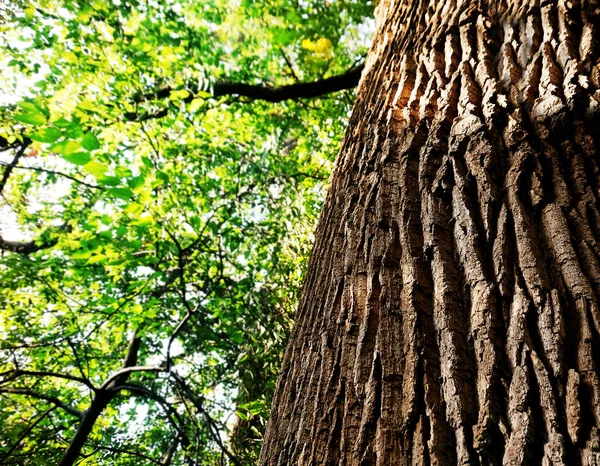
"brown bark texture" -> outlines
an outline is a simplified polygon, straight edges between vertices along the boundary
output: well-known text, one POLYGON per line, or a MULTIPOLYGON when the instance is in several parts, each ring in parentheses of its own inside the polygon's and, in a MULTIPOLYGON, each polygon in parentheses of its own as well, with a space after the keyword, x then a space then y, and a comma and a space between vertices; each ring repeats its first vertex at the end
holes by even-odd
POLYGON ((284 360, 260 461, 260 465, 600 465, 600 157, 600 3, 596 0, 553 1, 481 0, 381 0, 377 11, 378 29, 360 84, 357 103, 331 180, 294 328, 284 360))

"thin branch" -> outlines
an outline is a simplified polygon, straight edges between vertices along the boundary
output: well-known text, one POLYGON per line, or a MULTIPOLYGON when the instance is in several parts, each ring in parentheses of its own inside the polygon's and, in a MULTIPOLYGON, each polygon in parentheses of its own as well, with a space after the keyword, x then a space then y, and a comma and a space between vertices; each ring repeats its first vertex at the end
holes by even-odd
POLYGON ((213 438, 214 441, 218 444, 221 449, 234 465, 240 466, 240 462, 235 455, 231 453, 223 443, 219 435, 219 428, 216 424, 216 422, 203 406, 203 400, 195 395, 182 378, 174 372, 171 374, 177 384, 187 396, 188 398, 196 408, 205 418, 208 424, 209 432, 213 438))
POLYGON ((44 400, 52 403, 56 406, 62 409, 72 415, 80 419, 84 418, 83 417, 83 412, 82 412, 63 402, 56 397, 37 392, 27 388, 4 388, 0 389, 0 393, 11 394, 15 394, 29 396, 33 398, 44 400))
POLYGON ((78 382, 87 386, 93 390, 97 390, 96 389, 89 379, 68 374, 64 374, 47 371, 33 371, 17 369, 11 371, 5 372, 0 374, 0 376, 6 376, 5 379, 0 380, 0 385, 16 379, 22 376, 43 377, 50 377, 64 379, 78 382))
POLYGON ((289 85, 274 87, 259 85, 255 85, 240 83, 231 83, 225 82, 217 83, 214 88, 213 97, 219 97, 229 95, 238 95, 255 100, 263 100, 276 103, 285 100, 307 98, 313 98, 334 92, 356 87, 360 79, 363 67, 361 66, 350 70, 343 74, 312 82, 302 82, 289 85))
POLYGON ((162 465, 163 463, 147 455, 127 449, 115 447, 111 447, 106 445, 94 444, 89 444, 94 448, 100 450, 105 450, 114 453, 119 453, 137 457, 144 459, 158 465, 162 465))
POLYGON ((2 178, 0 181, 0 193, 2 193, 11 174, 13 169, 16 168, 21 157, 23 156, 26 149, 30 143, 30 142, 23 142, 20 147, 17 151, 13 159, 10 163, 1 163, 6 167, 3 173, 2 178))
POLYGON ((190 444, 190 441, 185 431, 183 430, 185 423, 181 416, 167 400, 155 392, 137 384, 125 384, 115 388, 115 391, 125 390, 135 395, 139 395, 148 398, 152 399, 159 403, 166 413, 170 423, 177 432, 182 444, 185 453, 190 444))
MULTIPOLYGON (((39 167, 35 167, 19 165, 15 165, 11 168, 30 170, 46 173, 63 177, 71 180, 77 183, 90 188, 95 189, 104 189, 102 186, 91 184, 74 177, 65 173, 52 170, 46 169, 39 167)), ((11 167, 12 163, 8 164, 0 161, 0 165, 11 167)))
POLYGON ((58 232, 72 232, 72 227, 66 223, 56 227, 50 227, 43 232, 38 239, 23 242, 6 240, 0 236, 0 250, 3 250, 26 255, 45 249, 51 248, 58 243, 58 238, 45 238, 44 236, 53 231, 58 232))
POLYGON ((175 339, 188 321, 194 314, 197 309, 191 312, 190 313, 189 309, 184 318, 177 326, 171 336, 167 345, 166 368, 167 371, 170 371, 172 365, 171 350, 171 346, 175 339))
POLYGON ((293 178, 307 178, 326 181, 327 179, 328 181, 328 177, 314 175, 302 172, 299 172, 287 175, 288 177, 293 178))
POLYGON ((57 408, 53 407, 46 411, 32 423, 24 430, 16 441, 11 447, 0 459, 0 464, 4 464, 4 461, 10 457, 13 452, 22 442, 39 423, 44 419, 52 412, 57 408))
POLYGON ((44 243, 39 244, 34 240, 26 242, 22 242, 5 240, 0 236, 0 250, 8 251, 25 255, 33 253, 43 249, 46 249, 54 246, 58 242, 57 238, 44 243))
POLYGON ((282 55, 286 64, 288 67, 292 76, 296 82, 300 82, 299 78, 295 72, 293 65, 286 54, 283 48, 279 48, 280 52, 282 55))
MULTIPOLYGON (((73 353, 75 358, 75 362, 79 372, 81 374, 82 378, 86 378, 87 377, 84 372, 82 362, 80 358, 74 343, 72 342, 71 338, 67 338, 67 343, 73 353)), ((80 333, 84 333, 81 330, 80 328, 80 333)), ((68 309, 70 310, 70 306, 68 309)))
POLYGON ((160 464, 162 466, 169 466, 171 463, 173 457, 179 445, 179 439, 175 438, 168 448, 167 450, 161 459, 160 464))

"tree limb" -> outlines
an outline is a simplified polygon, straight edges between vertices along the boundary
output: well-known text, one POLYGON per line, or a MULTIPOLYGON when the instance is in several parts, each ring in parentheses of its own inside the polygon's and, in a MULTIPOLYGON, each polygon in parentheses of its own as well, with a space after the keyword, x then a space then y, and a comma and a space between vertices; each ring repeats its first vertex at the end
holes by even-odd
POLYGON ((177 373, 173 372, 170 375, 172 376, 177 384, 187 396, 190 401, 205 418, 208 425, 208 430, 211 436, 225 454, 235 466, 240 466, 240 463, 234 454, 229 451, 223 443, 219 435, 219 430, 215 421, 206 410, 203 405, 203 400, 195 395, 182 378, 177 373))
POLYGON ((98 391, 89 408, 85 411, 83 416, 75 433, 63 455, 58 465, 61 466, 72 466, 80 455, 81 451, 91 432, 97 420, 114 396, 112 393, 104 391, 98 391))
POLYGON ((166 370, 164 368, 155 366, 134 366, 130 367, 125 367, 119 370, 106 380, 101 388, 102 390, 106 390, 111 389, 116 386, 118 381, 128 375, 134 372, 163 372, 166 370))
MULTIPOLYGON (((312 82, 298 82, 293 84, 278 86, 259 85, 224 81, 216 83, 213 87, 212 97, 216 98, 230 95, 244 97, 254 100, 262 100, 275 103, 293 99, 313 98, 339 91, 357 87, 364 65, 360 65, 342 74, 312 82)), ((134 103, 140 103, 150 100, 164 99, 170 96, 171 92, 176 90, 167 85, 153 93, 145 94, 134 98, 134 103)), ((164 117, 168 112, 167 108, 153 113, 128 112, 124 114, 126 120, 133 121, 142 121, 164 117)), ((198 97, 192 93, 182 100, 187 103, 198 97)))
MULTIPOLYGON (((60 461, 58 466, 72 466, 79 456, 93 429, 93 428, 99 417, 119 391, 113 390, 114 384, 122 384, 126 382, 129 375, 132 371, 124 372, 121 370, 108 379, 96 393, 89 407, 85 412, 75 434, 71 440, 60 461)), ((131 338, 123 364, 123 369, 134 368, 137 363, 139 351, 141 344, 141 338, 134 332, 131 338)))
POLYGON ((58 241, 57 239, 53 239, 47 242, 39 243, 35 240, 24 242, 4 240, 1 236, 0 239, 0 250, 3 250, 16 253, 27 255, 38 251, 42 249, 53 247, 58 241))

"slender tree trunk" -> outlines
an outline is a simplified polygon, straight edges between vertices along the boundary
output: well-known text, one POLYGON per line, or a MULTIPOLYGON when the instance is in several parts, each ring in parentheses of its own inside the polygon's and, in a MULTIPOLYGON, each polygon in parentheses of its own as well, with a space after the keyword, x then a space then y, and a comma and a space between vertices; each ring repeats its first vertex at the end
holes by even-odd
POLYGON ((322 214, 293 334, 286 352, 261 457, 260 465, 600 465, 600 387, 597 368, 600 363, 600 122, 600 5, 599 1, 437 0, 381 0, 378 9, 378 29, 359 89, 358 98, 322 214))

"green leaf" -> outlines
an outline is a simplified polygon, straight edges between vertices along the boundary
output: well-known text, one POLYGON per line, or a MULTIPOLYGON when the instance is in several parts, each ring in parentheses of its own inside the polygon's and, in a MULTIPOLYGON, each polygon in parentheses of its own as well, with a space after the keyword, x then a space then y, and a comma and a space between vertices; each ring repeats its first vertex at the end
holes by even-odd
POLYGON ((71 139, 80 139, 83 135, 83 129, 80 124, 76 121, 70 121, 72 122, 68 122, 68 124, 65 129, 66 133, 66 136, 71 139))
POLYGON ((29 137, 33 140, 44 143, 54 143, 62 136, 62 132, 58 129, 50 127, 39 130, 34 133, 32 133, 29 137))
POLYGON ((138 203, 132 202, 131 201, 124 209, 124 211, 130 213, 134 215, 137 215, 144 211, 144 206, 138 203))
POLYGON ((70 257, 73 259, 87 259, 91 256, 92 252, 93 251, 85 250, 81 250, 83 251, 78 251, 71 254, 70 257))
POLYGON ((82 140, 81 145, 86 149, 92 151, 100 148, 100 144, 97 138, 93 133, 89 132, 86 132, 82 138, 82 140))
POLYGON ((119 166, 115 168, 115 172, 116 176, 123 178, 127 178, 132 176, 132 172, 129 168, 121 166, 119 166))
POLYGON ((39 126, 45 124, 47 120, 45 116, 41 112, 37 111, 25 111, 14 116, 15 119, 23 123, 30 124, 35 126, 39 126))
POLYGON ((141 175, 139 175, 128 180, 128 184, 131 189, 135 191, 137 190, 145 184, 145 178, 141 175))
POLYGON ((120 199, 127 200, 131 199, 133 195, 133 193, 130 189, 126 188, 111 188, 107 190, 114 196, 120 199))
POLYGON ((187 98, 190 94, 187 90, 176 90, 171 92, 168 99, 172 100, 179 100, 187 98))
POLYGON ((106 186, 118 186, 121 182, 120 178, 112 176, 101 176, 97 177, 98 182, 106 186))
POLYGON ((134 225, 141 226, 145 226, 149 225, 153 223, 153 219, 151 215, 147 214, 138 219, 138 220, 131 222, 133 226, 134 225))
POLYGON ((240 410, 238 410, 237 409, 236 414, 242 421, 246 421, 249 420, 249 416, 247 414, 240 410))
POLYGON ((154 165, 151 159, 145 156, 142 156, 142 161, 145 166, 152 169, 154 168, 154 165))
POLYGON ((49 147, 51 151, 64 156, 73 154, 77 152, 81 147, 76 141, 68 140, 66 141, 61 141, 49 147))
POLYGON ((53 120, 53 125, 59 128, 63 128, 67 130, 68 132, 68 128, 72 126, 72 122, 69 121, 62 117, 60 117, 60 118, 54 121, 53 120))
POLYGON ((142 306, 138 303, 136 303, 131 307, 131 311, 135 314, 142 314, 144 310, 142 306))
POLYGON ((47 118, 50 116, 48 109, 41 105, 37 102, 33 101, 21 101, 16 104, 26 112, 36 113, 40 113, 47 118))
POLYGON ((89 153, 81 152, 74 152, 76 153, 65 155, 63 155, 62 158, 74 164, 82 166, 86 165, 91 160, 91 156, 89 153))
POLYGON ((91 257, 90 257, 86 263, 87 264, 92 264, 104 262, 107 260, 107 256, 103 254, 97 254, 91 257))
POLYGON ((90 173, 96 177, 101 177, 105 174, 108 169, 108 167, 104 164, 98 161, 95 161, 95 160, 85 164, 84 168, 90 173))
POLYGON ((189 106, 189 111, 192 113, 196 113, 197 111, 204 103, 203 99, 196 98, 194 99, 193 99, 189 106))

